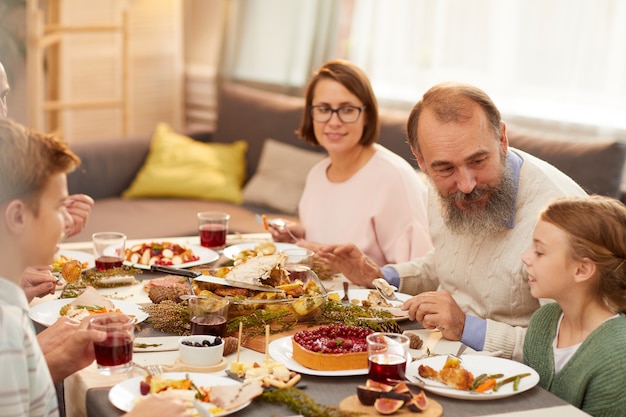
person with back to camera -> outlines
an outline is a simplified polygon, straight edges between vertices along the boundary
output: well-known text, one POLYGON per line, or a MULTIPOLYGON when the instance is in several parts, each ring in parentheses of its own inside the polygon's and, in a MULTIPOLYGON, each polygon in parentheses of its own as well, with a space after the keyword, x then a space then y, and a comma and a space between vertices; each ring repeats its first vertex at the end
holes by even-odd
MULTIPOLYGON (((25 270, 23 277, 23 287, 29 301, 35 297, 39 297, 54 293, 56 286, 62 284, 51 273, 51 267, 48 265, 30 265, 25 270)), ((69 197, 66 201, 66 205, 69 215, 66 224, 65 236, 70 237, 80 232, 84 227, 87 221, 93 205, 94 201, 90 196, 83 194, 76 194, 69 197)), ((8 115, 8 109, 7 98, 10 92, 10 87, 5 69, 0 61, 0 118, 6 118, 8 115)))
MULTIPOLYGON (((55 357, 54 366, 44 356, 35 335, 33 325, 28 316, 28 303, 20 282, 25 266, 51 263, 59 240, 63 237, 67 212, 65 201, 68 196, 66 175, 80 163, 78 157, 70 151, 66 144, 55 137, 28 130, 11 120, 0 118, 0 209, 2 213, 0 224, 0 367, 2 374, 0 385, 0 416, 59 416, 57 397, 51 374, 72 373, 92 363, 95 357, 93 342, 105 340, 106 333, 86 328, 86 322, 66 340, 62 342, 63 346, 50 354, 55 357)), ((155 414, 191 416, 181 399, 151 398, 136 406, 127 416, 151 416, 155 414)))
POLYGON ((508 147, 506 127, 496 106, 485 92, 471 85, 456 83, 443 83, 432 87, 414 107, 409 116, 407 127, 410 145, 422 171, 427 175, 433 188, 428 205, 429 228, 434 248, 424 256, 408 262, 379 267, 353 245, 328 245, 318 251, 318 256, 335 265, 349 280, 371 288, 373 279, 382 277, 401 291, 415 296, 405 302, 402 309, 408 310, 410 319, 419 321, 428 329, 440 329, 445 339, 458 340, 476 350, 501 352, 499 356, 521 360, 524 334, 531 314, 539 308, 539 301, 531 297, 520 256, 530 243, 533 226, 538 214, 551 198, 568 195, 585 195, 584 191, 571 179, 551 165, 522 151, 508 147))
MULTIPOLYGON (((299 225, 290 225, 290 230, 300 239, 297 244, 316 251, 323 243, 352 242, 379 265, 410 260, 425 253, 433 247, 427 229, 426 207, 427 187, 407 161, 377 143, 380 131, 377 101, 366 74, 353 63, 342 60, 334 60, 326 63, 317 71, 307 85, 305 97, 305 106, 298 135, 311 144, 323 147, 329 155, 310 170, 299 204, 299 225)), ((280 241, 293 241, 286 233, 272 228, 274 239, 280 241)))
POLYGON ((556 301, 540 308, 531 318, 524 344, 524 362, 540 374, 540 386, 595 417, 623 416, 626 411, 626 397, 624 393, 626 368, 626 205, 608 197, 592 196, 585 198, 566 198, 554 200, 540 215, 535 227, 532 244, 522 257, 527 270, 531 294, 537 298, 548 298, 556 301))

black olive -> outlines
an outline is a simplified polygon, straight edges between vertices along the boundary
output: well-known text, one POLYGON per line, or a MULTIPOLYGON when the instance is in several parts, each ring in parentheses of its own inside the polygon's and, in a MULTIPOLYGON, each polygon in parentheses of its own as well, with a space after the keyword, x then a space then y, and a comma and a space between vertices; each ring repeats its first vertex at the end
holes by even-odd
POLYGON ((202 345, 205 346, 211 346, 211 342, 208 340, 206 339, 202 341, 202 345))
POLYGON ((213 344, 214 346, 218 346, 218 345, 222 344, 222 340, 221 337, 217 336, 218 337, 215 337, 213 344))

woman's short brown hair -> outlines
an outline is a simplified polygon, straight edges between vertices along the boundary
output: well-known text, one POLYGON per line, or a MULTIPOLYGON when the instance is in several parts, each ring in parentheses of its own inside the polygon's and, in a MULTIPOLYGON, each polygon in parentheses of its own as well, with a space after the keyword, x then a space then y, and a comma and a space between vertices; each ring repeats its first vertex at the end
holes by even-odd
POLYGON ((350 62, 345 60, 333 60, 324 64, 313 76, 310 80, 307 86, 305 96, 305 105, 300 126, 296 133, 300 138, 314 145, 320 145, 314 133, 313 120, 309 110, 312 103, 314 92, 318 82, 322 79, 330 79, 338 82, 360 99, 365 107, 364 111, 365 115, 365 123, 363 133, 359 143, 364 146, 370 145, 376 142, 378 139, 380 128, 378 113, 378 103, 368 78, 364 72, 357 66, 350 62))

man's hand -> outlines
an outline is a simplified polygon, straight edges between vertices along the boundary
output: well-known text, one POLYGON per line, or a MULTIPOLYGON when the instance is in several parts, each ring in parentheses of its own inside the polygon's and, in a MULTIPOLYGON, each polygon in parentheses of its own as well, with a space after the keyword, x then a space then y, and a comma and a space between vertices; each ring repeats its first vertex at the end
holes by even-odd
POLYGON ((67 237, 73 236, 81 231, 84 227, 87 221, 95 201, 90 196, 83 194, 76 194, 68 197, 66 201, 66 207, 71 219, 66 226, 65 235, 67 237))
POLYGON ((319 257, 330 266, 331 270, 335 270, 340 272, 353 283, 367 287, 373 288, 372 281, 377 278, 383 277, 381 269, 358 249, 354 244, 350 244, 332 245, 327 245, 318 249, 316 253, 319 257))
POLYGON ((24 291, 29 302, 36 297, 42 297, 49 294, 53 294, 57 285, 63 285, 51 274, 51 266, 38 266, 36 267, 27 267, 23 274, 21 284, 24 291))
POLYGON ((410 319, 418 321, 427 329, 432 329, 436 328, 441 330, 443 337, 449 340, 460 340, 462 335, 465 323, 465 314, 460 308, 448 291, 443 290, 434 292, 425 292, 411 298, 403 304, 402 309, 408 311, 410 319))

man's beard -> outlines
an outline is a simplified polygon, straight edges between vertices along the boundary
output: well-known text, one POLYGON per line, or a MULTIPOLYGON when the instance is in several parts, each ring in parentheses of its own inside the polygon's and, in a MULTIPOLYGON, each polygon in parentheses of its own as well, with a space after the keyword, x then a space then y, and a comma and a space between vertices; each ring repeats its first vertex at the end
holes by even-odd
POLYGON ((470 234, 476 236, 488 236, 505 229, 510 219, 515 203, 515 186, 511 170, 505 162, 502 166, 502 173, 500 183, 492 187, 475 188, 472 192, 468 194, 457 192, 445 197, 438 193, 442 208, 444 221, 447 226, 453 234, 470 234), (484 208, 472 207, 463 211, 457 206, 456 201, 477 199, 487 193, 490 195, 484 208))

